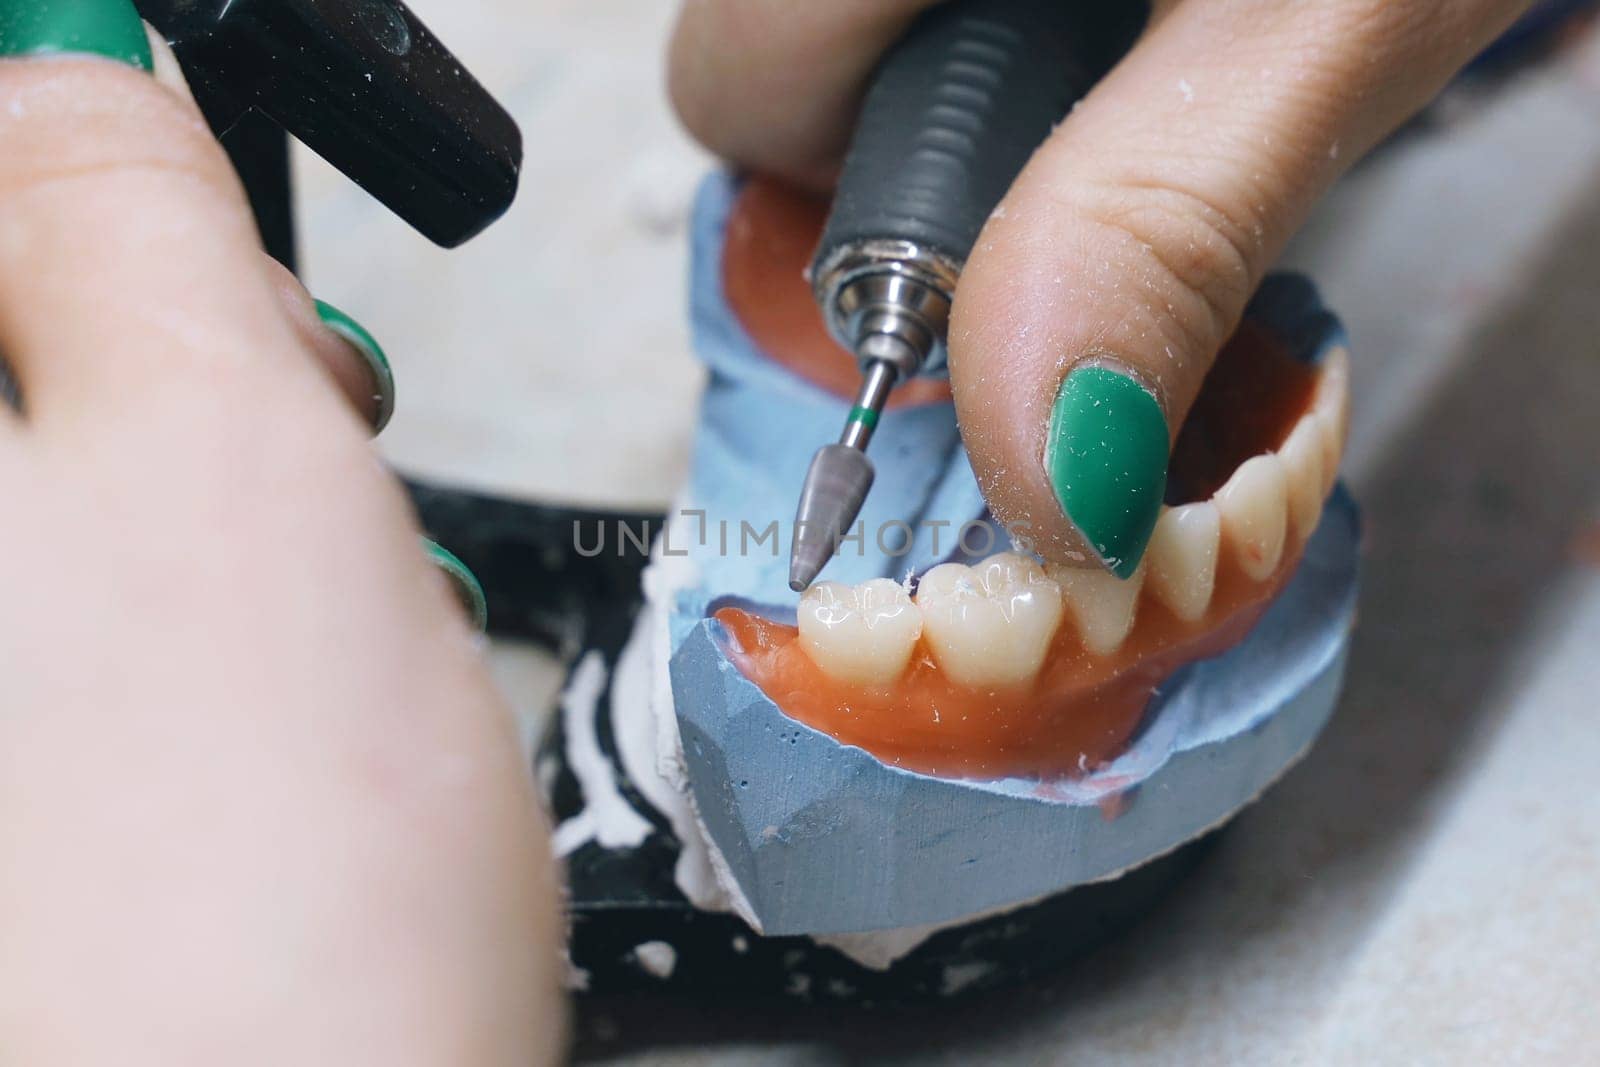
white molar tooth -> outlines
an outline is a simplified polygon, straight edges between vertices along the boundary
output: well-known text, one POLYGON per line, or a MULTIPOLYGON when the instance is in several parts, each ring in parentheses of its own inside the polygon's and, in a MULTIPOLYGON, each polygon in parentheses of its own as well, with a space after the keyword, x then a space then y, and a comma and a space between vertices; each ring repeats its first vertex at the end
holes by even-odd
POLYGON ((879 577, 856 586, 835 582, 820 582, 810 587, 803 596, 797 613, 800 645, 822 672, 839 681, 861 685, 883 685, 894 681, 905 669, 923 629, 921 613, 899 582, 879 577))
POLYGON ((1310 412, 1301 418, 1278 451, 1287 475, 1289 516, 1299 543, 1309 540, 1320 518, 1325 496, 1323 429, 1319 420, 1310 412))
POLYGON ((1146 565, 1142 562, 1132 576, 1124 580, 1105 570, 1078 568, 1052 564, 1046 567, 1046 573, 1061 589, 1063 598, 1075 621, 1084 645, 1091 653, 1102 656, 1110 654, 1121 645, 1133 628, 1139 594, 1144 583, 1146 565))
POLYGON ((940 669, 956 683, 975 688, 1012 686, 1030 681, 1042 665, 1062 615, 1061 591, 1035 560, 1013 553, 999 553, 971 567, 959 564, 943 564, 928 571, 919 582, 917 601, 923 616, 924 637, 940 669))
POLYGON ((1151 592, 1180 619, 1189 622, 1197 621, 1205 614, 1213 594, 1220 540, 1221 516, 1215 502, 1203 501, 1162 510, 1147 548, 1144 563, 1151 592))
POLYGON ((1213 497, 1221 516, 1223 532, 1246 576, 1256 581, 1263 581, 1273 573, 1281 559, 1286 536, 1288 483, 1287 474, 1281 458, 1273 453, 1255 456, 1241 464, 1227 482, 1213 497))
POLYGON ((1329 351, 1322 361, 1313 395, 1312 411, 1320 426, 1323 444, 1323 468, 1324 496, 1330 491, 1337 479, 1338 469, 1345 446, 1349 413, 1349 357, 1346 349, 1339 347, 1329 351))

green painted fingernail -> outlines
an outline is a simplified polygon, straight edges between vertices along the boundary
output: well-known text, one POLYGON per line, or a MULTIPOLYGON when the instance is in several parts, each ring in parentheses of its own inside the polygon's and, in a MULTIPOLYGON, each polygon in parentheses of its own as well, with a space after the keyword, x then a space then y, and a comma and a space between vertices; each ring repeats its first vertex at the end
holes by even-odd
POLYGON ((1094 365, 1074 369, 1063 382, 1054 403, 1045 454, 1046 470, 1062 509, 1113 573, 1122 578, 1130 577, 1137 568, 1158 517, 1164 493, 1169 454, 1169 433, 1164 415, 1154 396, 1132 377, 1104 366, 1094 365))
POLYGON ((374 398, 377 404, 373 430, 374 435, 381 432, 392 416, 395 404, 395 381, 390 364, 382 348, 368 331, 345 312, 322 300, 315 300, 316 310, 323 323, 354 347, 367 364, 373 376, 375 387, 374 398))
POLYGON ((424 538, 423 545, 431 561, 443 571, 451 580, 456 593, 474 628, 481 632, 486 629, 488 618, 487 600, 483 587, 472 571, 456 556, 435 542, 424 538))
POLYGON ((153 59, 142 21, 130 0, 0 0, 0 56, 12 57, 49 54, 94 54, 122 61, 151 72, 153 59))

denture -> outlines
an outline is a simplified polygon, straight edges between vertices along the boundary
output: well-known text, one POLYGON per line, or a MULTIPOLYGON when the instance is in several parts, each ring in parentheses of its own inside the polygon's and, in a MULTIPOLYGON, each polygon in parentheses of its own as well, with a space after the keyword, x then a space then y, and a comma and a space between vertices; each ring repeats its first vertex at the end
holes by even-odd
MULTIPOLYGON (((1315 367, 1299 362, 1262 326, 1246 321, 1221 354, 1175 444, 1167 497, 1143 563, 1127 581, 1097 569, 1048 565, 1011 550, 973 562, 941 562, 902 585, 881 577, 856 586, 824 581, 803 594, 794 626, 732 605, 718 610, 733 663, 790 717, 895 766, 937 775, 987 777, 1076 774, 1115 758, 1139 727, 1152 692, 1182 666, 1229 649, 1245 635, 1293 574, 1334 483, 1348 416, 1348 356, 1342 347, 1331 348, 1315 367)), ((732 305, 763 348, 786 352, 791 366, 820 383, 832 383, 844 352, 829 353, 797 329, 801 302, 809 299, 797 276, 787 297, 771 287, 732 305)), ((738 211, 764 212, 775 191, 758 186, 736 204, 730 232, 745 235, 760 227, 738 211)), ((747 280, 764 266, 740 258, 731 265, 747 280)), ((783 222, 797 229, 791 202, 783 222)))

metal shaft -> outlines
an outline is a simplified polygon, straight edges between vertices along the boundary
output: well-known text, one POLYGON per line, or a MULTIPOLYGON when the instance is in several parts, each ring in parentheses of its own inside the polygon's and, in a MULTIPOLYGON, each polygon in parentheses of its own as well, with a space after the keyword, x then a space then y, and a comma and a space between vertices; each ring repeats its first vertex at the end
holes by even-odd
POLYGON ((865 368, 863 381, 838 443, 862 451, 866 450, 880 417, 898 377, 898 370, 893 364, 880 360, 871 360, 865 368))

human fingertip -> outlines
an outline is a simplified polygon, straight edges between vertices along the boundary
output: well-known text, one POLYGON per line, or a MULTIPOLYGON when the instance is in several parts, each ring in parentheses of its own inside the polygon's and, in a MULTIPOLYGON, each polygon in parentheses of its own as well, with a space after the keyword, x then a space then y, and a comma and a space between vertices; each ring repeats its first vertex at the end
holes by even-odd
POLYGON ((370 332, 348 314, 328 302, 318 299, 313 302, 318 316, 326 327, 342 339, 358 355, 370 374, 372 383, 372 399, 374 404, 373 427, 374 436, 381 432, 391 419, 395 407, 396 389, 392 368, 384 351, 370 332))
POLYGON ((429 559, 450 581, 456 596, 474 629, 480 633, 486 631, 488 619, 487 599, 483 587, 474 573, 455 555, 432 540, 425 538, 421 541, 429 559))

